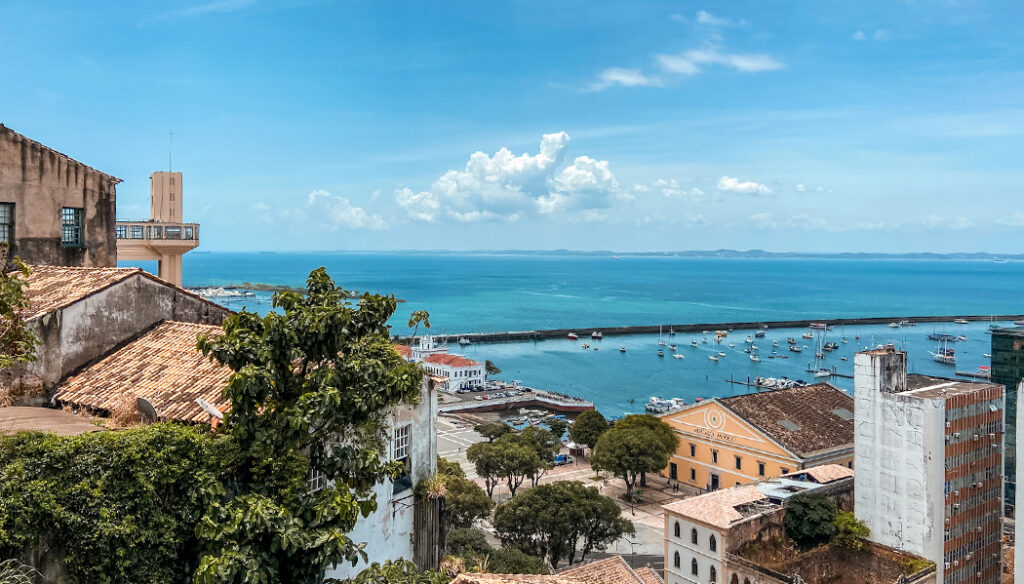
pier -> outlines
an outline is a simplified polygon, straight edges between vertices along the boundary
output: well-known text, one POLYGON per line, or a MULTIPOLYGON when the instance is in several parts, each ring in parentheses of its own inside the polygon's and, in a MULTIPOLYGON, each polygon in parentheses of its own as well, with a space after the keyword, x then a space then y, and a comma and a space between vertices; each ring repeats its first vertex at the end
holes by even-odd
POLYGON ((480 401, 472 400, 466 400, 455 403, 439 404, 439 414, 452 414, 497 411, 523 407, 538 407, 563 413, 577 413, 595 409, 593 402, 530 388, 524 388, 524 394, 480 401))
MULTIPOLYGON (((582 339, 589 337, 591 331, 599 331, 605 336, 667 333, 670 329, 677 333, 699 333, 705 331, 743 329, 754 330, 764 326, 769 328, 798 328, 807 327, 812 322, 826 323, 829 327, 883 324, 895 322, 918 323, 941 323, 963 320, 978 322, 983 321, 1014 321, 1022 319, 1024 315, 944 315, 940 316, 900 316, 792 320, 782 321, 757 321, 714 323, 695 323, 605 327, 586 327, 522 331, 485 332, 453 334, 445 335, 450 338, 459 339, 465 338, 472 343, 487 343, 533 341, 566 337, 569 333, 575 333, 582 339)), ((407 336, 398 336, 397 342, 412 344, 417 339, 407 336)))

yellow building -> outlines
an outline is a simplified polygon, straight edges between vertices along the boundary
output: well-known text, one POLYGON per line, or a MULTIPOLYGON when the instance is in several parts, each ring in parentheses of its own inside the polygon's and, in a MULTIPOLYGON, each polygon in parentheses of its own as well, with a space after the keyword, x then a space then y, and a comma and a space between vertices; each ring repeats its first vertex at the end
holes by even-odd
POLYGON ((660 418, 675 429, 680 440, 679 449, 661 475, 704 490, 718 490, 825 464, 838 464, 852 468, 854 453, 854 399, 828 383, 763 392, 709 400, 660 418))

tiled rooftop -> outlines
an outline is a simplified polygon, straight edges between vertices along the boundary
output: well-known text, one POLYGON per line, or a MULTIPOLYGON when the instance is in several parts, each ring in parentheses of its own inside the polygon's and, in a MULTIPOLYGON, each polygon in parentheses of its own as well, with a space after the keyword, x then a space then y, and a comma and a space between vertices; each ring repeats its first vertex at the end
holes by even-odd
POLYGON ((586 584, 582 579, 567 577, 557 575, 537 575, 515 574, 471 573, 461 573, 449 584, 586 584))
POLYGON ((800 456, 807 456, 819 451, 854 446, 854 401, 851 396, 827 383, 808 386, 754 393, 717 399, 718 402, 761 430, 781 445, 800 456))
POLYGON ((665 584, 660 574, 650 567, 643 567, 635 570, 638 576, 640 577, 644 584, 665 584))
POLYGON ((741 505, 759 501, 767 502, 767 498, 756 485, 743 485, 735 487, 712 492, 664 505, 664 509, 724 530, 737 521, 743 519, 744 515, 735 508, 741 505))
POLYGON ((410 346, 401 344, 395 344, 395 348, 399 355, 406 359, 411 359, 412 355, 412 349, 410 346))
POLYGON ((665 584, 659 575, 651 568, 632 569, 620 555, 569 567, 554 575, 529 575, 507 574, 463 573, 456 577, 451 584, 665 584))
POLYGON ((815 482, 822 484, 826 484, 854 476, 854 471, 845 466, 834 464, 828 464, 809 468, 804 470, 793 472, 782 476, 793 478, 799 477, 805 475, 815 482))
POLYGON ((425 358, 424 361, 429 363, 459 368, 460 367, 468 367, 480 365, 480 363, 458 355, 448 354, 434 354, 425 358))
POLYGON ((60 403, 96 410, 109 411, 119 396, 125 393, 150 400, 161 419, 209 423, 209 417, 196 403, 197 397, 206 400, 222 411, 229 409, 229 401, 221 396, 232 371, 207 359, 196 349, 196 338, 198 334, 221 335, 223 331, 222 327, 166 321, 156 326, 105 357, 64 380, 58 388, 55 400, 60 403))
POLYGON ((30 301, 30 306, 23 314, 24 318, 31 319, 70 305, 86 297, 144 271, 138 268, 88 268, 33 265, 31 274, 26 281, 26 294, 30 301))

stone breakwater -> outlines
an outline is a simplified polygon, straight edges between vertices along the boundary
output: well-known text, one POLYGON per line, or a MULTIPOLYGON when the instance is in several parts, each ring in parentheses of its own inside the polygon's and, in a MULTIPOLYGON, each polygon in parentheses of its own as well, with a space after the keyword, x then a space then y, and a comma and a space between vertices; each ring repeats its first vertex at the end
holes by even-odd
MULTIPOLYGON (((562 338, 573 332, 583 339, 589 338, 592 331, 599 331, 605 336, 666 333, 671 329, 678 333, 688 333, 719 330, 748 329, 753 330, 763 326, 769 329, 807 327, 811 322, 824 323, 831 327, 844 326, 886 324, 893 322, 922 323, 944 323, 956 320, 979 321, 1014 321, 1022 319, 1024 315, 945 315, 941 316, 899 316, 821 319, 815 320, 761 321, 713 323, 693 323, 648 325, 617 327, 588 327, 523 331, 489 332, 466 333, 447 335, 452 341, 464 338, 473 343, 512 342, 562 338)), ((417 340, 412 337, 397 337, 398 342, 413 343, 417 340)))

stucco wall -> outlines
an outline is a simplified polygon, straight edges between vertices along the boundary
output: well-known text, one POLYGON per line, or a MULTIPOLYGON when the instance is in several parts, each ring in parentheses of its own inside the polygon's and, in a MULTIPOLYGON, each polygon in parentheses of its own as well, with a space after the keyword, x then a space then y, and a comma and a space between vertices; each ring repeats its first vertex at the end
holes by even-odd
POLYGON ((32 264, 96 267, 112 267, 116 265, 115 212, 117 179, 84 165, 0 125, 0 202, 15 203, 14 241, 13 254, 32 264), (62 247, 61 242, 61 207, 83 208, 83 245, 79 247, 62 247))
MULTIPOLYGON (((42 341, 37 351, 37 361, 16 369, 14 373, 19 378, 40 378, 46 390, 80 367, 100 357, 161 321, 168 320, 218 325, 231 313, 228 309, 198 298, 179 289, 139 274, 128 278, 62 309, 35 319, 31 323, 42 341)), ((40 403, 45 401, 45 396, 33 391, 34 395, 26 395, 21 403, 40 403)), ((20 386, 15 380, 11 385, 20 386)))
MULTIPOLYGON (((354 567, 347 563, 328 570, 327 577, 343 579, 352 577, 372 563, 400 559, 413 560, 414 554, 413 528, 414 522, 414 494, 412 488, 393 494, 393 483, 386 482, 376 486, 374 492, 377 502, 377 510, 368 517, 360 520, 349 536, 355 542, 366 542, 367 562, 360 562, 354 567)), ((436 435, 437 407, 437 391, 431 387, 429 379, 425 378, 418 404, 399 406, 393 416, 392 428, 405 424, 411 424, 410 450, 412 486, 436 473, 437 448, 436 435)))
POLYGON ((692 584, 708 582, 711 566, 715 568, 718 582, 722 582, 722 558, 726 543, 720 531, 698 523, 689 521, 679 516, 666 513, 665 543, 665 584, 692 584), (698 572, 696 576, 692 575, 692 562, 695 558, 697 560, 698 572), (716 542, 716 551, 710 551, 710 539, 713 535, 716 542), (680 567, 675 567, 674 560, 676 551, 680 554, 680 567), (695 528, 697 532, 697 544, 692 543, 692 532, 695 528), (677 522, 680 526, 680 535, 676 538, 674 527, 677 522))

